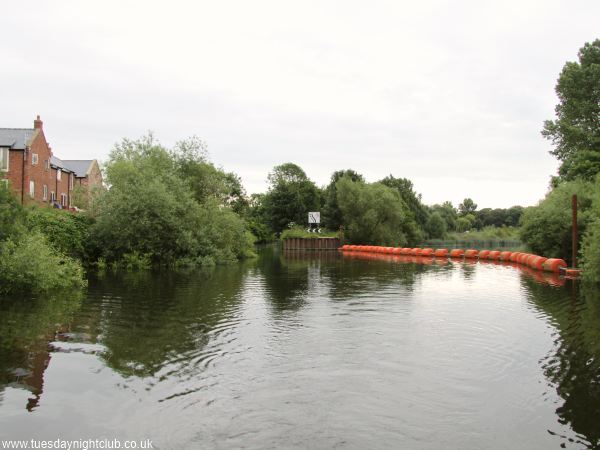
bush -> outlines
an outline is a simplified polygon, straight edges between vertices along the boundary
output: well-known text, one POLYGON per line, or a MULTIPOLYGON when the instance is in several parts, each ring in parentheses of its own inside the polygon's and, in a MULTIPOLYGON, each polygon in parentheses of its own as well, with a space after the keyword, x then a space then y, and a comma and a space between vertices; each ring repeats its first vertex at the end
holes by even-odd
POLYGON ((0 293, 4 294, 27 291, 47 291, 55 289, 85 286, 82 267, 79 262, 54 250, 48 243, 44 235, 36 231, 20 235, 18 238, 10 238, 0 244, 0 293))
POLYGON ((563 182, 549 193, 545 199, 536 207, 527 208, 522 217, 522 225, 520 235, 523 242, 529 246, 532 252, 551 258, 562 258, 571 264, 572 244, 572 224, 571 201, 573 193, 578 195, 578 225, 580 236, 584 234, 591 217, 591 207, 594 187, 593 183, 582 181, 563 182))
POLYGON ((294 227, 284 230, 281 235, 281 239, 294 238, 310 238, 335 237, 339 236, 338 232, 334 232, 327 230, 322 230, 321 233, 316 233, 305 231, 307 230, 303 228, 298 226, 292 226, 294 227))

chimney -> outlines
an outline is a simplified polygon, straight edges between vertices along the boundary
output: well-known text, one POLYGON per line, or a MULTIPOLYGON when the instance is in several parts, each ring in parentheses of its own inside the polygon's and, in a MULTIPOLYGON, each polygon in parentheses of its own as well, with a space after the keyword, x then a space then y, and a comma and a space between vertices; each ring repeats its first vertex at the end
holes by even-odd
POLYGON ((42 120, 41 120, 39 115, 37 115, 37 117, 34 121, 34 129, 38 129, 42 130, 43 128, 43 124, 42 120))

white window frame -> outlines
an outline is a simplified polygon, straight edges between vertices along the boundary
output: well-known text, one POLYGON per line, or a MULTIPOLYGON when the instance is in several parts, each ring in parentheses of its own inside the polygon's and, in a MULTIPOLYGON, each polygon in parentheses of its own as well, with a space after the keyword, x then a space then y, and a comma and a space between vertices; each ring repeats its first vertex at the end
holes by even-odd
POLYGON ((8 172, 9 171, 10 149, 7 147, 0 147, 0 171, 4 172, 8 172), (3 167, 4 165, 3 161, 4 159, 6 163, 5 167, 3 167))
POLYGON ((34 180, 30 180, 29 187, 29 194, 31 198, 35 198, 35 182, 34 180))
POLYGON ((37 153, 32 153, 31 164, 33 165, 37 165, 39 161, 39 158, 37 153))
POLYGON ((48 197, 48 186, 44 184, 43 187, 43 200, 46 201, 47 201, 48 197))
POLYGON ((61 175, 62 173, 61 169, 57 169, 57 180, 60 181, 61 181, 62 177, 61 175))
POLYGON ((70 174, 69 177, 69 190, 71 190, 71 192, 74 188, 74 174, 70 174))
POLYGON ((61 195, 61 204, 63 207, 63 208, 67 206, 67 195, 63 193, 61 195))
POLYGON ((44 160, 44 167, 46 171, 50 169, 50 164, 49 160, 44 160))
POLYGON ((51 191, 51 201, 52 203, 56 202, 56 193, 53 191, 51 191))

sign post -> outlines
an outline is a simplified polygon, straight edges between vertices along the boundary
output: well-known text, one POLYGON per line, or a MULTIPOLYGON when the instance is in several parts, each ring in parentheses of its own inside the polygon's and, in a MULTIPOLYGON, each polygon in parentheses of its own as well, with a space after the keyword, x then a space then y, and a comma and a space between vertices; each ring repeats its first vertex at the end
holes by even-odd
POLYGON ((308 232, 313 232, 320 233, 320 227, 319 229, 320 221, 320 212, 309 212, 308 215, 308 219, 309 227, 308 232))

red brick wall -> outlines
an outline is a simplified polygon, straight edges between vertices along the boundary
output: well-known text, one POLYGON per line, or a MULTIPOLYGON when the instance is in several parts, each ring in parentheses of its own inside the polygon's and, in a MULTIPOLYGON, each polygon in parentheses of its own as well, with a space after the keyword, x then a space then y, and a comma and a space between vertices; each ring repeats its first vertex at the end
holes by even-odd
POLYGON ((26 203, 48 204, 50 200, 50 192, 52 189, 53 178, 52 177, 52 170, 45 167, 45 161, 49 161, 52 154, 50 149, 47 143, 42 129, 39 129, 31 142, 30 149, 27 153, 25 164, 24 183, 25 193, 24 198, 26 203), (33 199, 30 195, 30 181, 34 181, 35 185, 35 191, 33 199), (48 186, 48 197, 45 201, 43 198, 43 185, 48 186), (38 161, 36 165, 32 164, 33 153, 38 155, 38 161))
POLYGON ((8 179, 12 188, 20 200, 21 198, 22 168, 23 160, 22 162, 23 155, 23 151, 9 151, 9 168, 8 172, 3 172, 2 178, 8 179))

